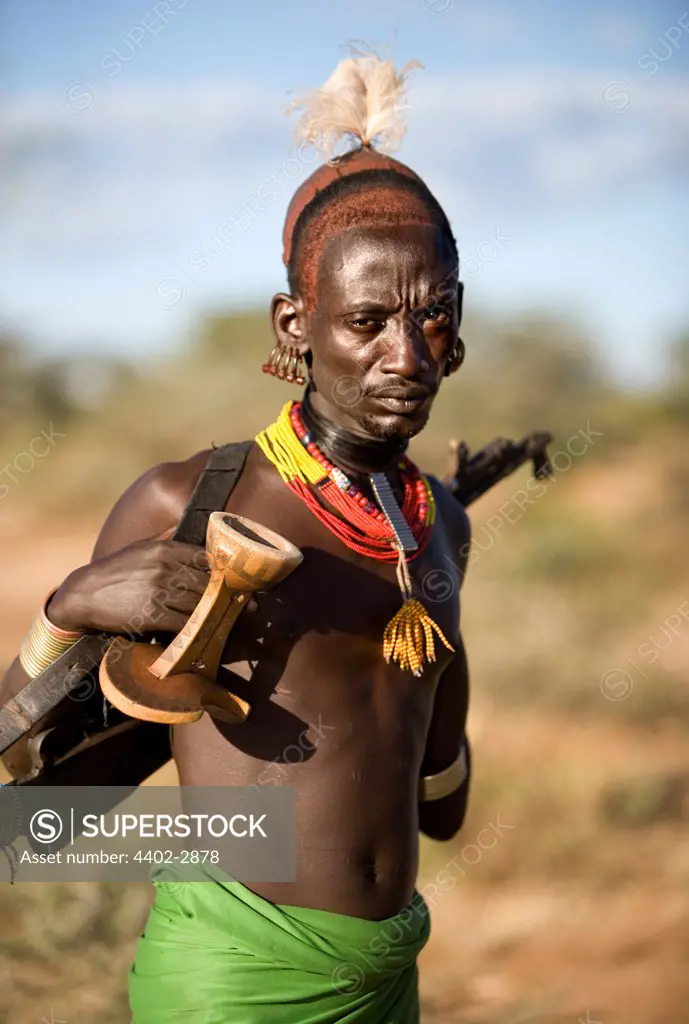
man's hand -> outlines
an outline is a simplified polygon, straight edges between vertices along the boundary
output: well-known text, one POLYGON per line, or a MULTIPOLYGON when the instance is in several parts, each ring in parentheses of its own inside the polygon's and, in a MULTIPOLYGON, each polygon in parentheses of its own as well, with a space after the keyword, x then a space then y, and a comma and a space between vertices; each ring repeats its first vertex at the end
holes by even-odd
POLYGON ((204 592, 209 581, 208 562, 205 548, 173 541, 156 539, 137 542, 79 568, 70 574, 54 595, 48 607, 48 616, 56 626, 70 630, 102 631, 112 633, 145 633, 157 631, 177 633, 182 629, 204 592))

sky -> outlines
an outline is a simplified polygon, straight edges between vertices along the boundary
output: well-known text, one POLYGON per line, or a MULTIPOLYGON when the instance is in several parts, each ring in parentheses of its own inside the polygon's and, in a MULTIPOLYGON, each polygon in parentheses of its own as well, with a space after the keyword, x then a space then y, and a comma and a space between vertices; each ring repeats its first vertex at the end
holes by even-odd
POLYGON ((466 305, 506 318, 536 308, 552 309, 585 329, 622 382, 635 385, 657 376, 663 344, 689 325, 689 3, 522 0, 522 4, 457 0, 350 0, 346 3, 269 0, 254 5, 223 0, 120 0, 115 4, 81 0, 0 0, 0 323, 52 355, 105 352, 128 357, 161 353, 180 343, 203 313, 263 301, 286 285, 281 258, 282 223, 290 195, 322 158, 294 144, 287 102, 325 81, 354 39, 388 52, 399 66, 416 57, 425 65, 409 81, 408 132, 396 155, 422 175, 450 217, 460 251, 466 305))

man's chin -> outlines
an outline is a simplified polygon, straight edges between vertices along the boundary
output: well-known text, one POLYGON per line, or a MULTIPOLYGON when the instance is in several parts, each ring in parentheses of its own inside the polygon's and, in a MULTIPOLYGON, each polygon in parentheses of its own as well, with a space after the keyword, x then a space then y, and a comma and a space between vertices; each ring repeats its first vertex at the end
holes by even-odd
POLYGON ((410 439, 417 435, 425 426, 428 421, 430 410, 426 408, 409 414, 395 413, 371 413, 362 418, 361 425, 367 434, 381 440, 389 440, 393 438, 410 439))

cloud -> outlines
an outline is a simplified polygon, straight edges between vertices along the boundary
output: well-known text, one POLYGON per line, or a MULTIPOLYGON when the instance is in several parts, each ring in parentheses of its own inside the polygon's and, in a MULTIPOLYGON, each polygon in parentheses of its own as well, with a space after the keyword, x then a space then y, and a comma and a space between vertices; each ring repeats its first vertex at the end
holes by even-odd
MULTIPOLYGON (((496 41, 513 40, 521 34, 528 23, 528 17, 522 12, 509 5, 485 0, 479 5, 463 5, 461 12, 461 28, 463 37, 477 44, 495 43, 496 41)), ((444 5, 438 7, 441 11, 444 5)))
POLYGON ((246 186, 263 162, 289 148, 289 129, 281 122, 275 99, 241 83, 207 83, 200 87, 131 89, 99 95, 91 109, 77 112, 44 97, 21 99, 3 111, 0 126, 0 189, 8 215, 3 229, 25 248, 89 245, 100 241, 113 244, 157 235, 169 229, 171 215, 190 220, 207 207, 209 198, 219 203, 246 186))
MULTIPOLYGON (((124 86, 112 91, 95 83, 96 95, 69 87, 62 101, 39 95, 20 97, 0 113, 0 195, 7 214, 0 238, 29 256, 77 255, 86 247, 158 247, 180 241, 201 222, 211 229, 290 159, 291 126, 283 114, 285 99, 249 81, 209 81, 184 86, 124 86), (85 95, 93 100, 88 109, 79 109, 85 95)), ((432 188, 446 182, 454 197, 486 211, 498 200, 503 209, 564 202, 582 192, 601 194, 621 181, 645 183, 652 177, 684 174, 689 160, 689 84, 665 71, 654 76, 621 74, 616 103, 605 103, 610 74, 563 70, 419 78, 413 89, 408 135, 400 156, 427 177, 432 188), (628 104, 620 110, 619 94, 628 104)), ((294 188, 314 164, 304 163, 284 187, 294 188)))
POLYGON ((504 202, 562 202, 582 192, 599 194, 620 181, 647 183, 649 175, 664 176, 686 165, 689 154, 689 82, 626 75, 614 84, 607 74, 559 72, 494 75, 485 78, 426 81, 418 91, 424 114, 410 127, 410 142, 420 156, 431 151, 436 161, 452 163, 456 177, 479 201, 488 204, 498 197, 504 202), (612 83, 612 93, 605 90, 612 83))
POLYGON ((627 52, 634 48, 641 49, 648 34, 647 30, 640 20, 632 16, 612 13, 601 13, 593 16, 589 23, 589 36, 594 43, 619 52, 627 52))

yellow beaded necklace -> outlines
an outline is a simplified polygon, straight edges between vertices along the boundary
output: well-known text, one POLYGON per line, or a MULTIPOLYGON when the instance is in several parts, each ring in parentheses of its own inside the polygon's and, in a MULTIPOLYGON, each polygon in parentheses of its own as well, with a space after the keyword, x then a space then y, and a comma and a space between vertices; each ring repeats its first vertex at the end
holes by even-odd
POLYGON ((425 662, 435 662, 435 634, 451 652, 452 647, 421 603, 413 597, 406 555, 410 550, 418 554, 428 540, 435 517, 435 503, 429 482, 405 456, 400 463, 400 472, 405 483, 405 510, 400 510, 383 476, 375 473, 370 479, 381 507, 369 501, 351 483, 345 475, 324 456, 301 421, 298 403, 289 402, 284 407, 278 420, 256 436, 256 441, 268 460, 276 467, 282 479, 324 525, 350 548, 378 560, 397 562, 397 578, 403 598, 403 605, 386 627, 383 639, 383 652, 386 662, 394 661, 403 669, 421 676, 425 662), (324 506, 323 500, 328 501, 340 515, 334 513, 324 506), (411 529, 404 515, 412 520, 411 529))

